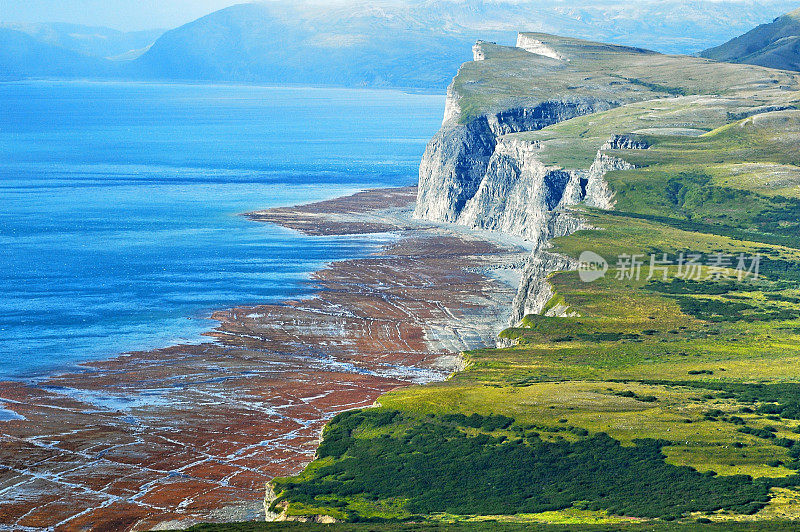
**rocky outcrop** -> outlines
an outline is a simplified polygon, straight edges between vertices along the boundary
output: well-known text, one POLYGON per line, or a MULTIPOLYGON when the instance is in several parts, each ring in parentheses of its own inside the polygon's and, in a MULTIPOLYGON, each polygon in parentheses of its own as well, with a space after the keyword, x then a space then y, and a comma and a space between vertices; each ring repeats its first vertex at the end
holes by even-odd
POLYGON ((566 60, 564 56, 552 48, 541 41, 527 34, 519 33, 517 40, 516 47, 538 55, 562 61, 566 60))
POLYGON ((553 211, 565 202, 572 203, 580 197, 581 177, 578 173, 544 165, 537 157, 538 145, 511 137, 500 140, 490 158, 483 178, 476 193, 466 204, 457 219, 459 224, 521 236, 537 242, 541 239, 541 232, 548 225, 553 211))
MULTIPOLYGON (((573 269, 577 268, 577 263, 566 257, 544 250, 540 250, 532 254, 523 272, 522 279, 513 307, 512 323, 518 323, 525 315, 542 313, 547 303, 553 296, 553 289, 547 281, 548 274, 556 271, 573 269)), ((561 315, 560 309, 555 309, 554 315, 561 315)))
POLYGON ((265 517, 265 521, 270 522, 281 521, 285 520, 285 510, 283 507, 279 513, 277 508, 272 508, 272 504, 278 498, 271 481, 266 484, 264 503, 265 517))
POLYGON ((595 207, 607 210, 612 209, 615 203, 614 199, 614 194, 605 179, 605 175, 611 171, 631 169, 634 166, 621 159, 607 155, 601 150, 597 155, 587 174, 585 190, 583 201, 589 206, 595 207))
POLYGON ((288 514, 288 507, 285 502, 279 503, 273 507, 273 504, 277 498, 272 481, 266 484, 266 493, 264 501, 265 517, 265 522, 294 522, 324 524, 332 524, 339 523, 339 520, 329 515, 324 514, 301 516, 288 514))
MULTIPOLYGON (((649 144, 634 135, 613 135, 601 146, 589 169, 568 169, 544 164, 539 157, 541 144, 512 133, 536 130, 572 117, 607 109, 615 103, 590 100, 549 101, 532 108, 511 109, 478 118, 465 124, 459 124, 460 112, 455 92, 450 90, 444 127, 428 145, 421 166, 416 217, 442 222, 450 222, 479 229, 496 231, 524 238, 532 243, 533 252, 523 268, 520 284, 513 305, 511 321, 515 323, 529 313, 541 313, 553 294, 546 278, 550 272, 577 267, 574 261, 548 251, 549 239, 568 235, 580 229, 590 228, 569 208, 580 203, 603 209, 613 209, 615 195, 604 178, 608 172, 633 168, 632 164, 605 152, 613 150, 647 149, 649 144)), ((547 313, 564 316, 569 310, 563 306, 555 306, 547 313)))
POLYGON ((481 61, 485 60, 485 53, 482 46, 482 41, 478 41, 472 48, 473 56, 473 61, 481 61))
POLYGON ((618 102, 598 100, 593 98, 572 98, 543 102, 533 107, 510 109, 476 118, 466 123, 460 123, 463 117, 459 104, 457 92, 451 87, 448 93, 445 109, 445 121, 442 128, 428 144, 420 166, 418 199, 414 215, 418 218, 442 222, 456 222, 467 202, 475 196, 485 176, 500 137, 507 134, 535 130, 575 117, 609 109, 616 106, 618 102))
POLYGON ((615 203, 613 199, 614 194, 604 177, 608 172, 632 169, 633 165, 617 157, 607 155, 604 151, 613 150, 647 149, 651 146, 644 140, 628 135, 613 135, 602 146, 588 172, 586 181, 585 194, 583 200, 587 205, 607 210, 612 209, 615 203))
POLYGON ((650 146, 648 142, 635 136, 629 135, 612 135, 604 144, 601 148, 602 151, 609 150, 632 149, 648 149, 650 146))

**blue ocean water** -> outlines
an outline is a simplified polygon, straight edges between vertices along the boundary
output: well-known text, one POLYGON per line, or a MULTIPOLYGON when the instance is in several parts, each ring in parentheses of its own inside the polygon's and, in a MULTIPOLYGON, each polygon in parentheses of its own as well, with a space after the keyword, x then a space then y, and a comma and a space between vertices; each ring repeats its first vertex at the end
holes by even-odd
POLYGON ((364 188, 413 184, 424 145, 440 125, 443 96, 405 94, 391 91, 83 82, 20 82, 0 85, 0 379, 29 377, 69 368, 77 362, 127 351, 197 341, 214 323, 207 318, 212 310, 243 304, 278 301, 309 294, 308 274, 331 260, 368 254, 386 237, 306 237, 278 227, 249 221, 237 214, 255 209, 294 204, 334 197, 364 188))

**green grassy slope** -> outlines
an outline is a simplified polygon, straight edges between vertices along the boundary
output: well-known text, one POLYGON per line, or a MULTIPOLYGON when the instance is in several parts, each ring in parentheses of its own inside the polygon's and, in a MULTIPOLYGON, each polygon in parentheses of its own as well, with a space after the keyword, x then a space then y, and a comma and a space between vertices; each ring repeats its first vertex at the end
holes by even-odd
POLYGON ((699 55, 716 60, 759 65, 777 69, 800 70, 800 8, 776 19, 771 23, 761 25, 747 33, 717 47, 706 50, 699 55))
MULTIPOLYGON (((587 250, 604 257, 610 268, 602 279, 583 283, 578 272, 555 272, 549 278, 556 302, 569 308, 562 317, 528 315, 519 326, 501 333, 512 347, 467 352, 468 368, 445 382, 393 391, 379 399, 380 407, 339 415, 327 426, 317 459, 299 476, 275 480, 271 509, 292 520, 324 515, 342 521, 419 521, 475 527, 501 522, 513 527, 554 525, 678 530, 710 521, 723 530, 785 528, 800 515, 800 198, 800 94, 792 75, 746 66, 752 77, 725 81, 713 95, 714 72, 702 77, 702 62, 687 60, 683 69, 659 72, 660 64, 678 60, 637 51, 620 51, 626 58, 611 72, 624 77, 631 54, 655 65, 648 81, 626 82, 627 88, 707 84, 708 95, 688 94, 626 104, 606 112, 576 118, 535 132, 515 134, 538 144, 545 163, 573 169, 587 169, 611 134, 634 138, 649 148, 606 151, 634 165, 633 169, 606 174, 617 200, 613 212, 582 208, 580 214, 593 228, 554 241, 554 251, 577 259, 587 250), (737 273, 740 259, 746 269, 758 255, 759 276, 737 273), (687 267, 684 260, 699 254, 700 269, 687 267), (635 272, 623 267, 625 258, 641 261, 635 272), (665 267, 649 260, 665 256, 673 263, 665 267)), ((483 87, 494 87, 476 108, 496 106, 531 74, 531 58, 498 46, 498 62, 469 63, 462 71, 482 68, 483 87), (517 65, 519 76, 507 76, 517 65)), ((564 85, 573 81, 535 79, 536 87, 564 85)), ((605 48, 590 44, 588 53, 607 54, 605 48)))
POLYGON ((593 525, 570 523, 556 524, 520 523, 501 523, 494 520, 480 523, 412 523, 328 524, 304 523, 239 523, 198 525, 188 529, 192 532, 315 532, 438 532, 481 532, 490 531, 513 532, 682 532, 708 531, 741 532, 759 531, 763 532, 782 531, 786 530, 786 524, 781 522, 737 523, 712 524, 704 523, 638 523, 633 521, 611 525, 597 524, 593 525))

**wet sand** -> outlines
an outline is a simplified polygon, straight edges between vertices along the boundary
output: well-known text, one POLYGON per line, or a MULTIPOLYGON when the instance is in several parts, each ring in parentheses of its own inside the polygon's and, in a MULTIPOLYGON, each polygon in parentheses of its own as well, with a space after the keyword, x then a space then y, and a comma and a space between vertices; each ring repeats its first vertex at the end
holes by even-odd
POLYGON ((460 350, 491 344, 508 319, 516 286, 492 278, 491 270, 519 263, 526 253, 522 247, 492 241, 468 231, 411 221, 415 187, 369 191, 316 204, 248 213, 253 221, 276 223, 312 235, 339 235, 393 232, 398 240, 367 258, 334 262, 311 276, 317 291, 309 298, 277 305, 239 307, 213 313, 219 324, 206 343, 132 353, 84 365, 84 371, 55 376, 38 383, 0 382, 0 407, 24 418, 0 421, 0 529, 131 530, 185 526, 198 522, 263 519, 264 484, 273 477, 297 473, 313 456, 323 424, 339 411, 371 405, 380 394, 400 386, 444 378, 458 366, 460 350))

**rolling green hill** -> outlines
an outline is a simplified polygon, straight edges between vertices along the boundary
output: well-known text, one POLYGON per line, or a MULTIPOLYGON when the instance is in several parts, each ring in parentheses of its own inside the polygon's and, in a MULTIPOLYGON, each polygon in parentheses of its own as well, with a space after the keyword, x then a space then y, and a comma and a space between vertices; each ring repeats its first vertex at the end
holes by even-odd
POLYGON ((776 19, 771 23, 761 25, 747 33, 721 45, 701 52, 700 56, 716 60, 752 64, 778 69, 795 70, 800 70, 800 8, 776 19))

